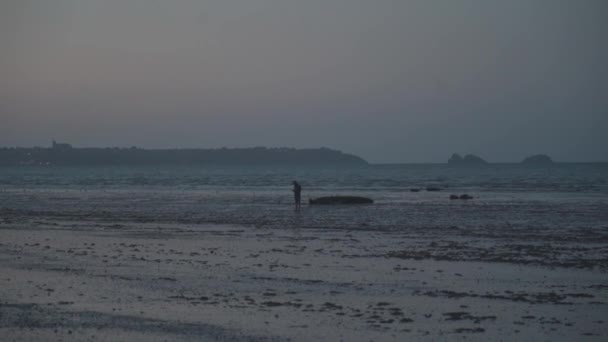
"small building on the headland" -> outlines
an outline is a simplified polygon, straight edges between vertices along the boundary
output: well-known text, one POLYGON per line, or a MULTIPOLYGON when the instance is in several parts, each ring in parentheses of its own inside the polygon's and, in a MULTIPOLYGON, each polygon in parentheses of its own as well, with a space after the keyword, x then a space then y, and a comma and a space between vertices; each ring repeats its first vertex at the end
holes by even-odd
POLYGON ((57 143, 54 139, 52 142, 52 148, 55 150, 61 150, 72 149, 72 145, 67 143, 57 143))

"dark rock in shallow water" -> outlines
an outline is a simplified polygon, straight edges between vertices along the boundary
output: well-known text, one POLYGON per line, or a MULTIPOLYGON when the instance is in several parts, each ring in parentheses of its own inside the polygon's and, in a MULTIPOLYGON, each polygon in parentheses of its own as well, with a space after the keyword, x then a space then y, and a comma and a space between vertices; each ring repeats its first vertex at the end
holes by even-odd
POLYGON ((418 192, 422 189, 416 188, 411 188, 410 191, 413 192, 418 192))
POLYGON ((441 189, 441 188, 433 186, 428 186, 426 189, 426 191, 440 191, 441 189))
POLYGON ((450 201, 451 200, 455 200, 459 199, 459 196, 457 195, 453 194, 449 196, 450 201))
POLYGON ((529 165, 538 165, 542 166, 547 165, 551 165, 553 164, 553 160, 547 155, 542 154, 538 154, 536 155, 530 156, 526 158, 522 161, 522 164, 529 165))
POLYGON ((373 203, 373 200, 369 198, 356 196, 329 196, 327 197, 322 197, 314 199, 309 199, 309 204, 314 205, 322 205, 343 204, 369 204, 373 203))

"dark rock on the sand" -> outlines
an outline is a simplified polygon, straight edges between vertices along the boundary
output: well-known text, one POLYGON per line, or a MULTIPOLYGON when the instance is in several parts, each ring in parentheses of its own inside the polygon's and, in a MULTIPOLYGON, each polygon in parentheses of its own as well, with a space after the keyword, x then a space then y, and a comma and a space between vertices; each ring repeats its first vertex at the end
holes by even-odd
POLYGON ((279 302, 271 301, 264 301, 266 302, 262 302, 261 304, 266 306, 273 307, 282 306, 283 304, 279 302))
POLYGON ((346 204, 372 204, 373 200, 369 198, 356 196, 329 196, 325 197, 321 197, 314 199, 309 199, 309 204, 314 205, 323 205, 346 204))
POLYGON ((469 200, 474 198, 474 197, 467 194, 463 194, 459 196, 460 195, 453 194, 449 196, 450 201, 451 200, 469 200))
POLYGON ((455 153, 449 158, 448 163, 448 164, 453 165, 483 165, 487 164, 487 161, 486 161, 480 157, 472 154, 468 154, 464 156, 464 158, 460 156, 461 155, 455 153))
POLYGON ((479 323, 486 320, 496 320, 497 317, 493 315, 483 316, 475 316, 467 312, 461 311, 463 312, 447 312, 442 315, 446 317, 445 320, 447 321, 470 320, 471 320, 475 323, 479 323))
POLYGON ((441 188, 440 187, 432 186, 427 186, 426 189, 426 191, 441 191, 441 188))
POLYGON ((485 332, 485 329, 483 328, 458 328, 453 331, 456 333, 480 333, 485 332))
POLYGON ((536 154, 538 155, 533 155, 525 158, 521 163, 526 165, 539 166, 546 166, 551 165, 554 163, 552 159, 547 155, 543 154, 536 154))
POLYGON ((158 280, 172 281, 173 282, 177 281, 177 279, 170 277, 159 277, 158 280))
POLYGON ((470 313, 466 312, 447 312, 442 315, 446 316, 446 320, 461 320, 466 319, 471 317, 470 313))
POLYGON ((339 305, 329 302, 325 302, 322 307, 326 309, 333 310, 341 310, 343 307, 339 305))

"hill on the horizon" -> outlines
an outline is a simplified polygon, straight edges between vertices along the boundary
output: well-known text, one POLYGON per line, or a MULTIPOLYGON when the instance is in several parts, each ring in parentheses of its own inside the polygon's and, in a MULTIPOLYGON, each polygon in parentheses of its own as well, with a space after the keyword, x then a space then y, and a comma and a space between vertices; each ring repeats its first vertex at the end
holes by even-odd
POLYGON ((270 164, 289 165, 368 165, 366 161, 358 156, 327 148, 304 149, 286 148, 268 148, 264 147, 242 148, 198 149, 144 149, 132 147, 128 148, 74 148, 68 144, 59 144, 54 143, 53 147, 47 148, 36 147, 32 148, 0 148, 0 165, 134 165, 167 164, 227 165, 266 165, 270 164))

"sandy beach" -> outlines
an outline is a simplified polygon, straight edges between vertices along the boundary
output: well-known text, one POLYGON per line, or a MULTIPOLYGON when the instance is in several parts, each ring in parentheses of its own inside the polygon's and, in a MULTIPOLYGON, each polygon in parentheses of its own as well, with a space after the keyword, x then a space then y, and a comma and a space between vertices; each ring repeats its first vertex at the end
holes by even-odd
POLYGON ((359 1, 345 0, 299 1, 0 0, 0 342, 93 341, 115 342, 208 341, 372 342, 439 341, 608 342, 608 0, 359 1))
POLYGON ((71 218, 7 209, 0 214, 0 336, 7 341, 53 340, 76 341, 164 341, 180 340, 239 341, 301 341, 506 340, 539 340, 543 341, 604 340, 608 337, 608 279, 605 259, 606 236, 582 236, 577 244, 561 242, 557 235, 550 242, 532 232, 525 236, 501 232, 461 232, 457 229, 448 230, 389 232, 305 229, 290 227, 282 229, 228 225, 128 222, 109 222, 96 218, 71 218))

